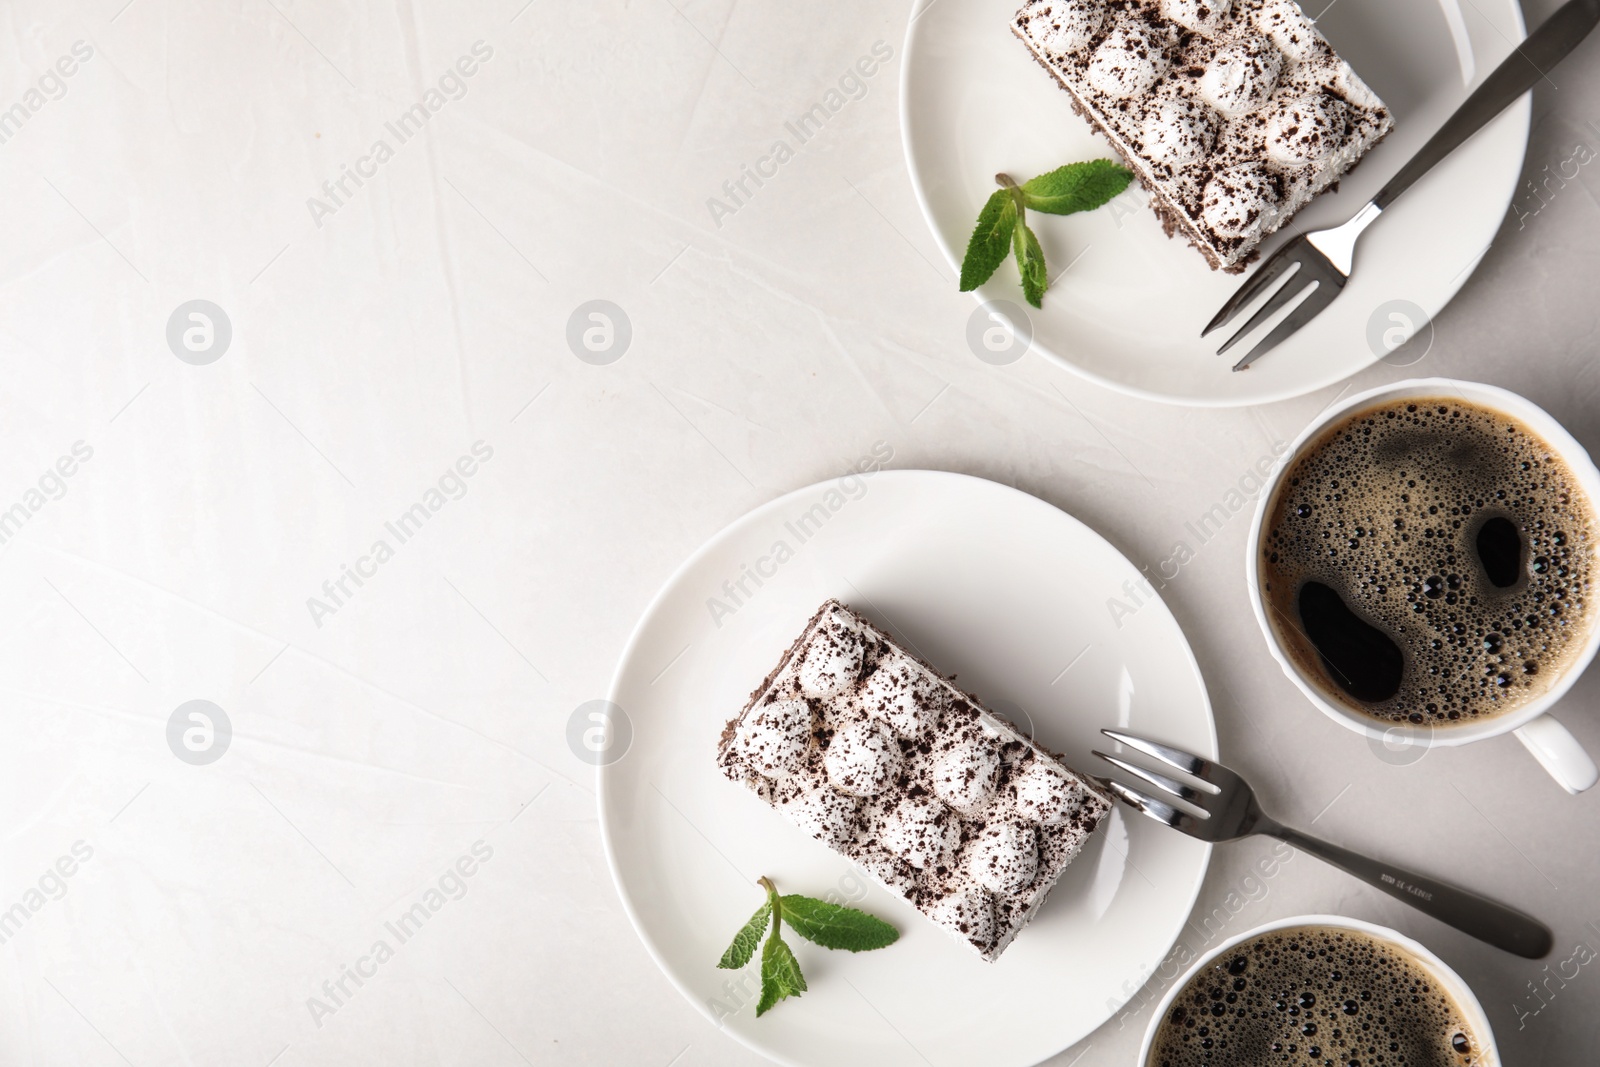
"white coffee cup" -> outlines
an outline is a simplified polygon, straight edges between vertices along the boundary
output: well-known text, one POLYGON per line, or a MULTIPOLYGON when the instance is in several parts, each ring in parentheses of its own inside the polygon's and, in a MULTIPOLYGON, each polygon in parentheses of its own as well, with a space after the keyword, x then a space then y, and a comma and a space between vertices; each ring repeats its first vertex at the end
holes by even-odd
POLYGON ((1157 1032, 1179 996, 1194 976, 1238 945, 1265 933, 1293 927, 1326 927, 1355 931, 1395 946, 1430 973, 1443 991, 1460 1010, 1477 1043, 1479 1058, 1472 1067, 1500 1067, 1501 1062, 1487 1016, 1472 990, 1450 967, 1423 945, 1391 929, 1348 917, 1327 915, 1302 915, 1271 921, 1228 939, 1195 962, 1168 990, 1153 1018, 1145 1038, 1138 1063, 1147 1067, 1154 1067, 1150 1059, 1157 1032))
POLYGON ((1600 507, 1600 473, 1584 448, 1551 416, 1529 400, 1496 386, 1441 378, 1407 380, 1358 394, 1323 414, 1305 429, 1280 459, 1259 498, 1248 541, 1247 568, 1250 602, 1273 657, 1311 702, 1336 721, 1382 744, 1427 747, 1460 745, 1512 732, 1565 790, 1576 795, 1600 781, 1600 770, 1568 730, 1548 714, 1575 682, 1600 649, 1600 620, 1592 621, 1584 646, 1569 656, 1560 676, 1542 696, 1507 714, 1443 726, 1388 724, 1363 716, 1332 699, 1297 667, 1269 622, 1261 588, 1259 566, 1267 516, 1280 481, 1308 443, 1329 426, 1357 410, 1393 400, 1454 397, 1516 418, 1543 439, 1563 462, 1590 501, 1590 508, 1600 507))

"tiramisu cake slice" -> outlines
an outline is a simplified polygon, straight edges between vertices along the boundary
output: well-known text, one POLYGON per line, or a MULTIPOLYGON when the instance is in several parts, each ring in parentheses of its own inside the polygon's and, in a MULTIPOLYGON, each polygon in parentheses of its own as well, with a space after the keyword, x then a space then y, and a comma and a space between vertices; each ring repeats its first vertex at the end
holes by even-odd
POLYGON ((1076 109, 1110 140, 1146 187, 1169 235, 1180 232, 1218 269, 1241 271, 1265 237, 1283 226, 1305 204, 1351 169, 1394 125, 1388 109, 1337 54, 1293 0, 1028 0, 1016 15, 1011 28, 1072 99, 1076 109))
POLYGON ((1110 808, 1110 797, 904 649, 862 616, 835 600, 822 606, 740 714, 728 723, 720 739, 717 764, 731 781, 745 785, 788 819, 853 862, 987 960, 995 960, 1029 921, 1110 808))

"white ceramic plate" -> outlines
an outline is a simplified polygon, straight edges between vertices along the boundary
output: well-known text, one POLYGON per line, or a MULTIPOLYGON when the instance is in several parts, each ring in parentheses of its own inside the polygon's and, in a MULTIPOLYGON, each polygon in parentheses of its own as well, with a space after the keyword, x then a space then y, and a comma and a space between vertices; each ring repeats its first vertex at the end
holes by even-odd
POLYGON ((732 1036, 779 1062, 790 1064, 1018 1065, 1035 1063, 1081 1039, 1110 1017, 1167 954, 1191 908, 1207 866, 1210 847, 1118 810, 1067 872, 1035 920, 997 963, 986 964, 899 899, 852 873, 851 865, 719 774, 713 762, 719 735, 824 599, 834 596, 863 611, 995 708, 1078 767, 1092 772, 1099 728, 1118 724, 1214 756, 1217 744, 1205 688, 1183 634, 1163 604, 1147 596, 1139 610, 1114 620, 1106 604, 1142 577, 1118 551, 1076 519, 1035 498, 992 482, 949 473, 887 471, 795 491, 752 512, 715 536, 671 578, 641 619, 619 665, 611 697, 631 721, 631 747, 599 774, 600 819, 607 853, 625 908, 655 959, 686 998, 732 1036), (903 937, 889 949, 857 955, 825 950, 793 938, 811 991, 755 1019, 756 965, 742 977, 714 966, 733 934, 760 903, 757 876, 771 875, 783 891, 849 899, 899 926, 903 937), (713 621, 712 597, 735 610, 713 621))
MULTIPOLYGON (((1525 97, 1408 191, 1362 238, 1353 277, 1342 295, 1310 325, 1243 374, 1230 371, 1237 354, 1215 356, 1226 332, 1201 341, 1198 333, 1244 278, 1215 272, 1188 243, 1167 238, 1137 187, 1098 212, 1070 217, 1033 216, 1052 274, 1073 263, 1045 294, 1043 311, 1024 307, 1015 265, 1008 262, 976 293, 980 300, 1005 299, 1023 308, 1031 322, 1034 348, 1069 369, 1110 388, 1151 399, 1200 406, 1253 405, 1296 396, 1336 383, 1376 361, 1368 324, 1378 320, 1379 353, 1400 299, 1435 316, 1463 285, 1506 216, 1526 151, 1530 105, 1525 97)), ((917 0, 906 38, 901 90, 902 132, 909 169, 923 212, 951 264, 958 265, 980 206, 993 190, 997 170, 1025 178, 1075 160, 1116 156, 1108 143, 1074 114, 1068 97, 1008 29, 1021 0, 917 0)), ((1516 0, 1301 0, 1309 12, 1327 6, 1318 27, 1391 109, 1398 127, 1341 185, 1298 215, 1295 224, 1309 230, 1339 223, 1355 213, 1419 148, 1472 89, 1525 35, 1516 0)), ((1268 256, 1287 238, 1280 233, 1263 248, 1268 256)))

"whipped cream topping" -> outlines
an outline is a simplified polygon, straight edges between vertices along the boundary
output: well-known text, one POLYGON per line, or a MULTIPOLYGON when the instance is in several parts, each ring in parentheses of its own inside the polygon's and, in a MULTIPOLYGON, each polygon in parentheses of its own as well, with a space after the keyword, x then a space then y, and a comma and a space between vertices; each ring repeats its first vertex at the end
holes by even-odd
POLYGON ((1127 23, 1112 30, 1096 49, 1087 69, 1086 78, 1098 91, 1115 98, 1128 98, 1147 91, 1169 68, 1169 59, 1153 28, 1127 23))
POLYGON ((1264 0, 1253 15, 1251 21, 1256 29, 1271 40, 1286 56, 1296 63, 1307 61, 1317 57, 1323 50, 1318 33, 1310 19, 1302 12, 1295 0, 1264 0))
POLYGON ((883 658, 861 686, 857 699, 861 708, 869 715, 885 722, 899 735, 913 739, 921 737, 937 727, 948 700, 947 694, 930 679, 922 666, 903 654, 895 653, 883 658))
POLYGON ((1345 64, 1332 65, 1326 76, 1326 83, 1339 94, 1348 105, 1370 111, 1383 109, 1383 103, 1371 89, 1355 75, 1354 71, 1345 64))
POLYGON ((1274 95, 1279 99, 1296 99, 1327 91, 1336 81, 1337 65, 1320 58, 1313 59, 1287 66, 1280 76, 1279 83, 1274 95))
POLYGON ((1189 30, 1207 36, 1214 35, 1227 19, 1231 6, 1231 0, 1161 0, 1160 9, 1168 19, 1189 30))
POLYGON ((768 778, 781 779, 790 777, 802 771, 811 739, 812 718, 809 708, 804 702, 796 700, 780 700, 757 708, 740 723, 737 733, 739 747, 746 759, 757 772, 768 778))
POLYGON ((994 745, 983 739, 976 739, 956 746, 935 761, 932 770, 932 788, 935 794, 948 805, 963 814, 974 815, 980 813, 994 794, 1001 762, 1000 753, 994 745))
POLYGON ((1261 165, 1248 162, 1217 172, 1206 185, 1203 194, 1202 217, 1207 226, 1224 238, 1257 239, 1276 220, 1278 197, 1277 189, 1261 165))
POLYGON ((992 899, 984 889, 975 886, 968 889, 954 892, 940 900, 930 912, 930 917, 948 928, 956 930, 977 944, 990 945, 995 940, 996 926, 992 899))
POLYGON ((1246 33, 1229 41, 1220 48, 1199 79, 1199 92, 1204 101, 1226 117, 1233 118, 1261 108, 1277 84, 1284 65, 1284 55, 1269 38, 1253 33, 1246 33))
POLYGON ((1023 817, 1046 826, 1058 826, 1067 822, 1080 805, 1076 787, 1059 768, 1052 767, 1043 761, 1034 760, 1013 778, 1017 810, 1023 817))
POLYGON ((853 840, 860 801, 824 784, 807 789, 782 806, 784 813, 799 827, 836 850, 843 848, 853 840))
POLYGON ((1204 157, 1210 152, 1216 134, 1210 112, 1205 107, 1186 97, 1171 96, 1160 101, 1145 118, 1141 128, 1145 153, 1152 161, 1177 169, 1204 157))
POLYGON ((1342 104, 1325 93, 1291 102, 1272 111, 1267 117, 1265 131, 1267 157, 1282 166, 1291 167, 1322 162, 1339 149, 1345 141, 1347 125, 1342 104))
POLYGON ((809 696, 822 698, 835 695, 853 686, 859 678, 863 666, 864 642, 858 629, 845 618, 830 618, 817 632, 816 636, 802 655, 797 670, 797 677, 803 692, 809 696))
POLYGON ((827 775, 835 787, 857 796, 870 797, 881 792, 894 780, 901 766, 901 753, 899 743, 883 725, 873 719, 855 721, 837 730, 827 750, 824 762, 827 775))
POLYGON ((906 796, 882 818, 879 828, 879 843, 918 870, 935 866, 952 852, 959 842, 959 826, 949 816, 949 809, 933 797, 923 794, 906 796))
POLYGON ((1033 17, 1041 21, 1047 28, 1041 31, 1041 44, 1046 50, 1061 56, 1076 54, 1086 49, 1105 24, 1105 6, 1103 0, 1052 0, 1034 8, 1033 17))
POLYGON ((967 871, 976 882, 995 893, 1013 893, 1030 885, 1036 876, 1039 856, 1035 829, 1032 825, 1012 820, 999 820, 988 823, 977 837, 968 844, 966 852, 967 871))

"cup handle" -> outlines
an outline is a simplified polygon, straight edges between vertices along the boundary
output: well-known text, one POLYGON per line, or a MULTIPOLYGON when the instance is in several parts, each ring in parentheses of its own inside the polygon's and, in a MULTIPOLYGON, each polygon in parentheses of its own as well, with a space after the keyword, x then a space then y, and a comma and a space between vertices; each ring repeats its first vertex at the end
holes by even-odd
POLYGON ((1576 795, 1593 787, 1600 778, 1600 769, 1569 731, 1548 714, 1544 714, 1514 731, 1516 737, 1533 755, 1544 769, 1570 794, 1576 795))

